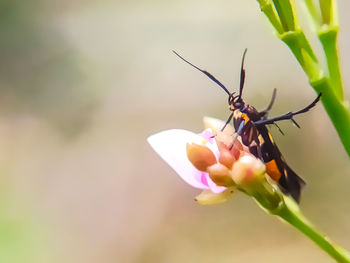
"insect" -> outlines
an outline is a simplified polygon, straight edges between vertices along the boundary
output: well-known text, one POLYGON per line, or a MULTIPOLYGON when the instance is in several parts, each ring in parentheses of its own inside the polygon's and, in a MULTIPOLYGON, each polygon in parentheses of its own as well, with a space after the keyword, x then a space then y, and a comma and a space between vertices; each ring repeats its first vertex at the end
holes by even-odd
POLYGON ((289 167, 274 141, 270 133, 267 128, 267 125, 274 124, 279 130, 283 134, 280 128, 278 127, 277 122, 283 120, 291 120, 299 129, 300 127, 293 117, 300 114, 308 111, 316 105, 322 95, 321 92, 313 102, 301 110, 293 112, 289 112, 280 116, 272 118, 268 118, 268 114, 275 100, 276 94, 276 89, 274 89, 271 100, 266 109, 259 111, 252 106, 244 102, 242 95, 245 79, 244 61, 247 50, 246 48, 243 55, 241 64, 239 94, 232 93, 218 80, 214 76, 208 72, 199 68, 182 57, 177 52, 173 51, 177 56, 190 65, 203 73, 223 89, 227 93, 229 109, 231 112, 227 121, 222 130, 232 121, 236 132, 235 141, 239 135, 243 144, 248 147, 250 152, 256 157, 262 160, 265 164, 267 173, 273 180, 277 182, 281 190, 286 194, 290 195, 295 201, 299 202, 302 188, 305 184, 304 180, 300 177, 289 167))

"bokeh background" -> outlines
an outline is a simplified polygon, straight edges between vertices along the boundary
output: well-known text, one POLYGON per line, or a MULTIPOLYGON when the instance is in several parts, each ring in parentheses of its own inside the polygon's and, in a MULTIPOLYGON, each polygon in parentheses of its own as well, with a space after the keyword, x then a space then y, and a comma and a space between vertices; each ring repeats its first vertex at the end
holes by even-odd
MULTIPOLYGON (((166 262, 333 262, 310 241, 295 230, 261 211, 251 199, 239 193, 225 204, 214 206, 199 206, 193 199, 199 192, 185 184, 152 150, 145 140, 152 133, 171 128, 181 128, 200 132, 202 128, 202 116, 210 116, 225 119, 228 113, 225 94, 208 79, 178 59, 170 50, 175 49, 191 61, 211 72, 234 91, 238 86, 240 61, 244 48, 249 48, 246 60, 247 80, 244 92, 245 101, 261 109, 267 104, 274 88, 279 89, 272 114, 276 115, 301 108, 317 96, 308 85, 306 77, 289 51, 272 33, 272 29, 255 1, 219 0, 170 1, 110 0, 88 1, 2 0, 0 6, 0 263, 31 262, 35 263, 76 262, 92 263, 103 262, 166 262)), ((319 106, 297 119, 303 129, 298 129, 289 122, 279 124, 287 135, 283 136, 272 127, 272 133, 289 163, 308 183, 302 198, 302 208, 307 216, 334 240, 350 249, 350 166, 348 158, 323 108, 319 106)), ((339 1, 341 28, 339 42, 345 87, 349 87, 350 52, 349 15, 350 5, 349 1, 339 1)))

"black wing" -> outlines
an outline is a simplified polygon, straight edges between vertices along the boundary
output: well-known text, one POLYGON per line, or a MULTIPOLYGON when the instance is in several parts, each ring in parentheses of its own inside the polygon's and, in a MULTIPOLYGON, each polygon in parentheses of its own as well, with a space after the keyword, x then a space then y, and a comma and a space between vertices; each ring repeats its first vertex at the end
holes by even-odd
POLYGON ((284 193, 289 194, 295 199, 295 201, 299 202, 302 187, 306 184, 303 179, 298 176, 287 164, 277 146, 274 142, 271 135, 266 127, 267 126, 261 126, 257 128, 260 136, 259 139, 259 145, 264 163, 265 163, 267 172, 271 177, 277 181, 281 189, 284 193))

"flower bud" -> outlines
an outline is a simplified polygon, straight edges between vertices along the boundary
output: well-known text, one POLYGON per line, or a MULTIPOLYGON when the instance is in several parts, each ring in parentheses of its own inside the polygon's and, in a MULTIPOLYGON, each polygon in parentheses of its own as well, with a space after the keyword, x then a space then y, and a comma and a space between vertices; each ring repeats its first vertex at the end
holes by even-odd
POLYGON ((225 150, 221 150, 223 151, 220 151, 219 163, 220 163, 230 169, 231 169, 235 160, 236 160, 229 151, 225 150))
POLYGON ((275 210, 280 204, 283 199, 281 192, 271 184, 267 179, 265 175, 265 166, 262 161, 258 159, 251 155, 246 154, 242 157, 236 162, 234 164, 232 171, 232 180, 236 183, 238 188, 242 190, 249 195, 255 198, 256 201, 264 208, 269 211, 275 210))
POLYGON ((245 155, 239 159, 234 165, 232 171, 232 178, 235 183, 240 186, 245 187, 259 183, 261 183, 264 179, 265 181, 265 165, 258 159, 253 156, 249 155, 245 155))
MULTIPOLYGON (((221 141, 217 142, 220 154, 219 161, 220 163, 224 165, 230 169, 232 168, 233 164, 240 156, 243 149, 242 145, 241 144, 237 139, 234 144, 235 145, 229 144, 227 144, 221 141)), ((232 143, 232 137, 229 142, 232 143)))
POLYGON ((203 171, 205 172, 209 166, 214 165, 212 164, 218 163, 214 154, 208 147, 201 145, 196 144, 192 143, 194 144, 187 144, 187 156, 190 161, 198 170, 203 171))
POLYGON ((208 167, 207 171, 209 174, 209 176, 216 185, 221 186, 229 187, 234 185, 234 183, 232 179, 230 174, 230 170, 225 166, 223 164, 217 163, 213 165, 209 167, 208 167))

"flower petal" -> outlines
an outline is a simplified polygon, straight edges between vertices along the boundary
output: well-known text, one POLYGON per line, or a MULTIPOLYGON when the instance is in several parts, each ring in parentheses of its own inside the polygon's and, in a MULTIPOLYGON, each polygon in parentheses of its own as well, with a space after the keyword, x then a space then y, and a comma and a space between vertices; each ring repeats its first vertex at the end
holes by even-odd
MULTIPOLYGON (((213 132, 214 134, 221 133, 222 133, 221 130, 224 126, 225 124, 225 122, 219 119, 214 118, 210 117, 204 117, 203 119, 204 125, 206 128, 210 128, 213 132)), ((231 136, 234 132, 233 128, 230 124, 226 126, 223 132, 223 133, 228 135, 231 136)))
POLYGON ((218 194, 226 190, 227 188, 223 186, 217 186, 212 180, 209 176, 209 174, 206 174, 207 181, 210 189, 214 194, 218 194))
POLYGON ((204 142, 202 139, 202 144, 206 146, 213 152, 216 157, 217 161, 219 160, 220 154, 218 146, 215 139, 214 140, 212 129, 208 128, 201 133, 197 135, 201 136, 204 140, 204 142))
POLYGON ((198 134, 203 137, 207 142, 212 143, 214 142, 214 139, 212 130, 209 128, 205 129, 202 133, 198 134))
POLYGON ((188 159, 186 151, 186 147, 187 143, 192 143, 203 144, 203 137, 199 136, 199 135, 189 131, 178 129, 173 129, 171 130, 166 130, 148 137, 148 141, 152 147, 160 156, 166 162, 176 171, 183 180, 192 186, 196 188, 203 189, 209 189, 208 185, 206 185, 197 178, 202 178, 202 173, 194 167, 188 159))

